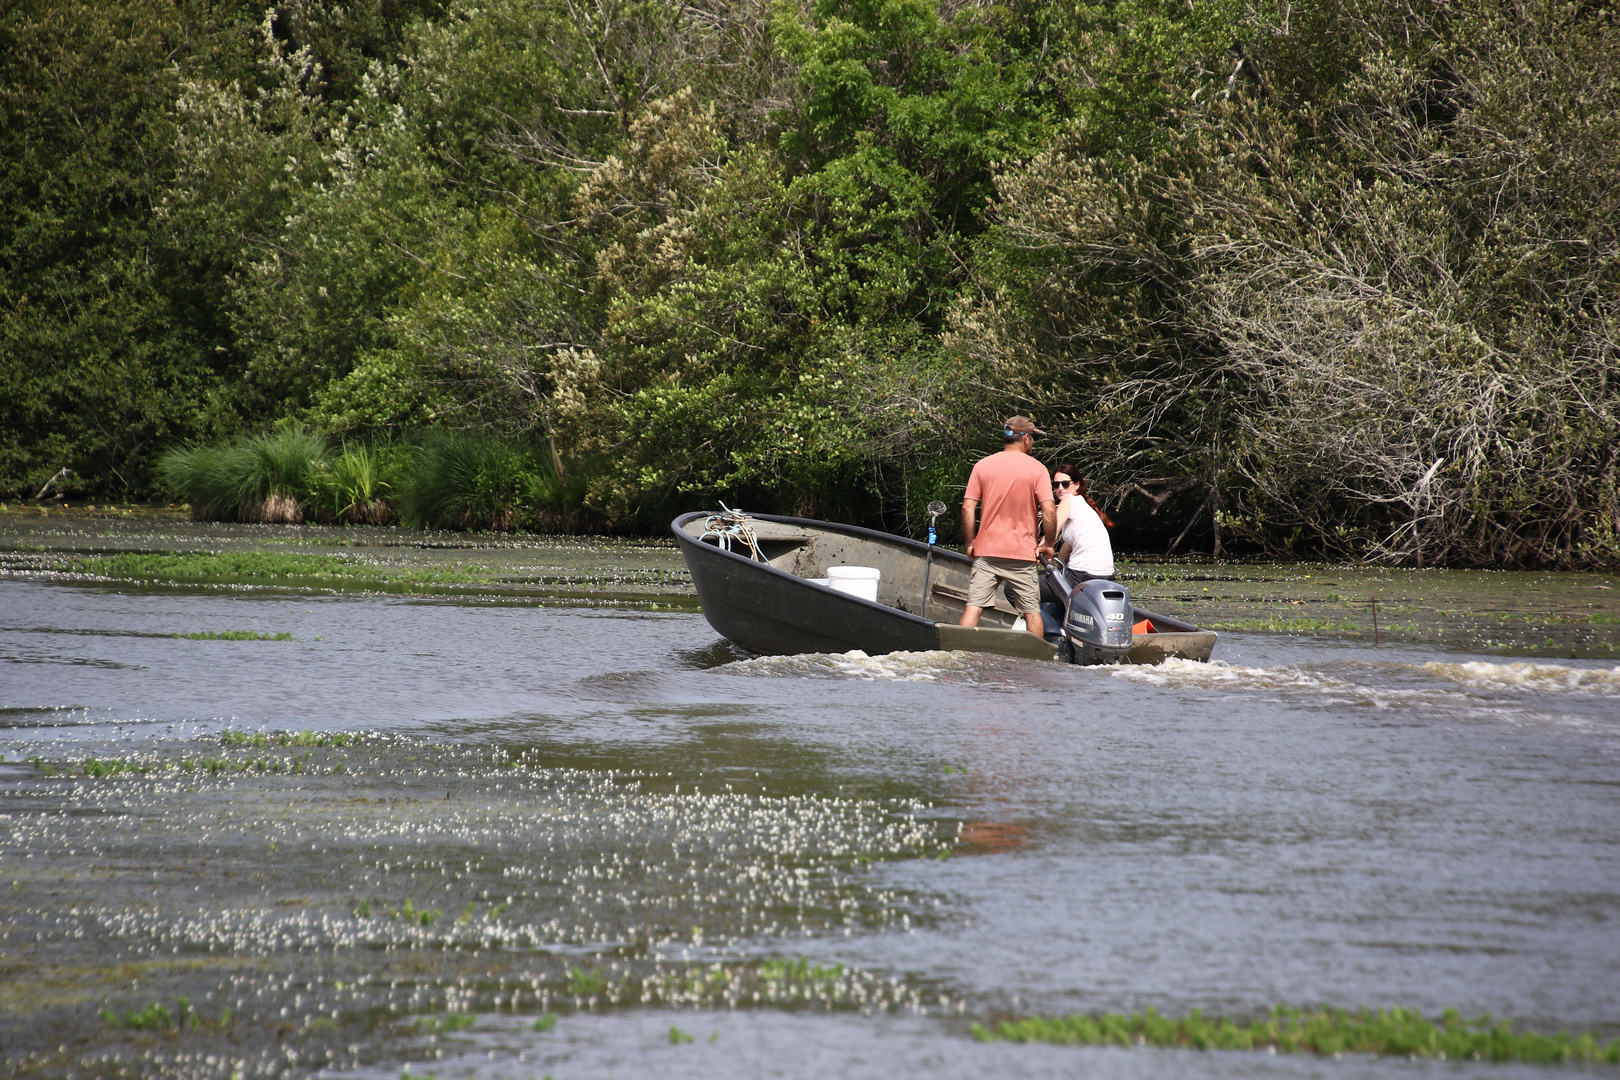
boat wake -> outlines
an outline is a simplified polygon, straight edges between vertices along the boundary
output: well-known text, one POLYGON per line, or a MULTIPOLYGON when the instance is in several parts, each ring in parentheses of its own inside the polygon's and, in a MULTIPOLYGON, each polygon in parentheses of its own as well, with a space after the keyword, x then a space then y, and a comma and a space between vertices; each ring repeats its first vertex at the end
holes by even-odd
POLYGON ((1250 689, 1289 689, 1340 690, 1371 689, 1356 674, 1374 674, 1384 691, 1398 679, 1412 690, 1436 677, 1450 683, 1485 692, 1523 691, 1611 696, 1620 696, 1620 668, 1584 668, 1532 662, 1392 663, 1334 662, 1334 674, 1304 666, 1252 667, 1217 661, 1202 663, 1172 658, 1157 666, 1118 665, 1088 669, 1116 678, 1162 686, 1250 689))
POLYGON ((1102 673, 1119 679, 1160 686, 1248 689, 1315 689, 1352 688, 1354 683, 1297 667, 1264 668, 1230 664, 1223 661, 1204 662, 1171 658, 1158 665, 1109 665, 1080 669, 1102 673))
POLYGON ((1468 688, 1494 692, 1523 690, 1544 693, 1596 694, 1602 696, 1620 696, 1620 666, 1611 669, 1570 667, 1561 665, 1530 662, 1495 663, 1487 662, 1443 663, 1431 662, 1422 665, 1422 670, 1468 688))
POLYGON ((1300 702, 1310 707, 1366 709, 1376 712, 1406 712, 1536 724, 1552 722, 1594 732, 1617 733, 1608 699, 1620 696, 1620 668, 1587 668, 1535 662, 1471 662, 1331 661, 1322 665, 1245 666, 1218 661, 1203 663, 1172 659, 1159 666, 1108 666, 1076 670, 1140 685, 1300 702))
POLYGON ((850 678, 871 681, 937 681, 943 678, 961 678, 970 676, 975 672, 974 654, 946 651, 895 652, 873 657, 859 649, 840 654, 823 653, 783 656, 766 656, 733 662, 716 669, 724 673, 771 677, 850 678))

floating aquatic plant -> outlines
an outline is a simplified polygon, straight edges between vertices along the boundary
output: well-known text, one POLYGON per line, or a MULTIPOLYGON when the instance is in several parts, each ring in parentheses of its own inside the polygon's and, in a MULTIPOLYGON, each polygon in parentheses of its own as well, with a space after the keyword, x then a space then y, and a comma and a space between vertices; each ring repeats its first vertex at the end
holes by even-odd
POLYGON ((88 758, 81 765, 86 776, 99 778, 115 776, 124 773, 143 773, 149 770, 149 765, 128 763, 124 761, 115 759, 107 761, 102 761, 95 758, 88 758))
POLYGON ((438 908, 418 910, 415 906, 413 898, 407 898, 402 906, 393 913, 391 917, 396 921, 402 919, 408 923, 414 923, 424 927, 430 926, 441 917, 442 912, 438 908))
POLYGON ((322 555, 279 552, 189 552, 176 554, 134 553, 76 559, 70 565, 81 572, 98 576, 127 579, 207 583, 310 581, 409 588, 486 582, 493 574, 489 569, 478 567, 406 567, 381 565, 352 556, 322 555))
POLYGON ((360 742, 360 735, 340 732, 330 733, 318 733, 307 730, 296 734, 284 732, 274 733, 250 733, 228 728, 219 735, 221 743, 228 746, 333 747, 343 747, 360 742))
MULTIPOLYGON (((201 1021, 185 996, 177 998, 176 1008, 172 1011, 159 1002, 152 1002, 145 1009, 127 1011, 121 1015, 110 1009, 102 1008, 99 1015, 108 1027, 141 1030, 179 1030, 198 1027, 201 1021)), ((220 1021, 221 1028, 229 1024, 230 1011, 227 1007, 220 1021)))
POLYGON ((814 965, 801 956, 798 960, 771 960, 759 965, 759 975, 763 980, 788 983, 810 984, 834 982, 843 977, 845 968, 841 963, 826 967, 818 964, 814 965))
POLYGON ((548 1032, 554 1028, 558 1020, 558 1015, 553 1012, 548 1012, 536 1018, 532 1026, 532 1030, 536 1032, 548 1032))
POLYGON ((414 1030, 418 1033, 449 1033, 464 1030, 473 1026, 476 1020, 475 1015, 453 1013, 443 1017, 429 1017, 420 1019, 415 1023, 414 1030))
POLYGON ((348 578, 378 574, 381 568, 362 563, 353 557, 275 552, 187 552, 175 554, 155 553, 127 553, 79 560, 79 566, 84 572, 111 577, 199 581, 270 580, 292 578, 348 578))
POLYGON ((572 992, 577 995, 585 996, 605 993, 609 989, 608 984, 599 966, 586 973, 582 968, 575 967, 569 969, 568 973, 572 992))
MULTIPOLYGON (((99 779, 128 775, 146 776, 175 771, 191 774, 199 770, 215 775, 230 772, 242 773, 253 772, 276 774, 287 773, 303 773, 312 771, 313 751, 307 750, 285 759, 272 758, 263 756, 235 761, 214 757, 195 759, 151 760, 89 757, 78 763, 67 763, 61 768, 36 754, 26 759, 42 776, 76 775, 99 779)), ((342 771, 340 762, 330 771, 342 771)))
POLYGON ((157 1002, 153 1002, 143 1010, 125 1012, 122 1017, 110 1009, 102 1009, 100 1015, 108 1027, 125 1027, 141 1030, 167 1029, 173 1026, 173 1016, 169 1009, 157 1002))
POLYGON ((1267 1050, 1331 1055, 1348 1052, 1387 1055, 1541 1063, 1576 1062, 1620 1063, 1620 1038, 1604 1044, 1587 1033, 1576 1037, 1513 1031, 1510 1020, 1493 1021, 1489 1013, 1469 1022, 1455 1009, 1447 1009, 1438 1023, 1427 1022, 1417 1010, 1396 1008, 1350 1012, 1340 1009, 1306 1010, 1278 1007, 1266 1019, 1244 1024, 1228 1019, 1208 1020, 1197 1009, 1181 1021, 1164 1017, 1151 1009, 1142 1014, 1012 1019, 990 1026, 974 1023, 972 1031, 980 1041, 1048 1042, 1063 1045, 1146 1045, 1200 1049, 1267 1050))
POLYGON ((1258 631, 1284 633, 1346 632, 1362 629, 1352 621, 1310 617, 1288 618, 1273 616, 1264 618, 1213 620, 1204 624, 1210 629, 1240 631, 1258 631))
POLYGON ((194 640, 229 640, 234 641, 293 640, 293 635, 289 632, 264 633, 258 631, 228 629, 222 632, 202 631, 183 633, 175 633, 173 637, 194 640))

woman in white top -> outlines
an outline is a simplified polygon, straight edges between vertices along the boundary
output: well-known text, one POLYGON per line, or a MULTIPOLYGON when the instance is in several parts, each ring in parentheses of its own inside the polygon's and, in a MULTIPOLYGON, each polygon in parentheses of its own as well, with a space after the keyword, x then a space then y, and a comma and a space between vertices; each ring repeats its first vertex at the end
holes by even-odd
POLYGON ((1056 510, 1060 546, 1058 554, 1072 572, 1092 577, 1111 577, 1115 572, 1108 530, 1114 524, 1092 503, 1084 480, 1079 478, 1073 466, 1063 464, 1053 469, 1053 490, 1059 500, 1056 510))

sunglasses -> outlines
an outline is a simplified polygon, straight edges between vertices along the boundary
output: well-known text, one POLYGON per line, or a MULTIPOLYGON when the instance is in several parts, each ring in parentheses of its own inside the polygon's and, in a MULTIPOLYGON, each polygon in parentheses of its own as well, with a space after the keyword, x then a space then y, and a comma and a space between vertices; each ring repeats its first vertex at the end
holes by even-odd
POLYGON ((1068 480, 1063 481, 1054 481, 1052 485, 1056 488, 1068 488, 1075 482, 1068 480))

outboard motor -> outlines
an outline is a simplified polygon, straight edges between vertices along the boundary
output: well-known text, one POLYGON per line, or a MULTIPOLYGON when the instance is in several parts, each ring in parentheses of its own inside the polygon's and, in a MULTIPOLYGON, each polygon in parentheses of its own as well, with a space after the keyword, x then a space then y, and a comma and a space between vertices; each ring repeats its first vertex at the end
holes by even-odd
POLYGON ((1132 609, 1128 589, 1116 582, 1103 579, 1090 579, 1074 587, 1070 594, 1062 650, 1072 662, 1081 664, 1116 663, 1125 660, 1132 646, 1132 609))

